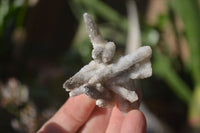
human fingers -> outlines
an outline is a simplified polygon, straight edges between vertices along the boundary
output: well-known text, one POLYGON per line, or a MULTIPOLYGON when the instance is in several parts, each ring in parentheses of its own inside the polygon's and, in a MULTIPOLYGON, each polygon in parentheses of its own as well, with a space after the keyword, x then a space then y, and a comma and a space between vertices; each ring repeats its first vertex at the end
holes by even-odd
POLYGON ((76 132, 87 120, 91 114, 95 106, 95 101, 90 99, 90 98, 83 94, 78 96, 70 98, 68 100, 57 112, 50 120, 46 122, 42 128, 37 132, 40 133, 48 133, 56 130, 60 132, 62 131, 63 133, 66 132, 76 132))
POLYGON ((125 116, 123 114, 117 107, 114 107, 112 111, 112 112, 109 122, 106 132, 107 133, 120 133, 121 125, 123 121, 125 116))
POLYGON ((146 120, 143 114, 143 113, 138 110, 133 110, 129 112, 124 119, 124 120, 121 127, 121 133, 145 133, 146 131, 146 120))
POLYGON ((93 112, 87 122, 83 126, 79 132, 84 133, 105 133, 105 131, 107 127, 111 113, 112 109, 102 108, 101 108, 97 106, 96 106, 93 112))

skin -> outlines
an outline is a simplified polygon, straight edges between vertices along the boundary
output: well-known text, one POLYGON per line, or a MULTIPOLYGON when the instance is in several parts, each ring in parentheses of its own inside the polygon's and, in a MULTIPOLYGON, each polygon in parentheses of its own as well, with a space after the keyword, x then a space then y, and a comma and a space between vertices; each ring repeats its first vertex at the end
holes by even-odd
POLYGON ((44 124, 38 132, 39 133, 73 133, 77 132, 86 133, 137 133, 145 133, 146 131, 146 121, 144 115, 138 110, 133 110, 127 113, 126 115, 119 111, 119 110, 116 106, 112 109, 102 108, 98 107, 95 105, 95 101, 89 98, 84 94, 78 96, 70 98, 67 101, 56 113, 55 115, 44 124))

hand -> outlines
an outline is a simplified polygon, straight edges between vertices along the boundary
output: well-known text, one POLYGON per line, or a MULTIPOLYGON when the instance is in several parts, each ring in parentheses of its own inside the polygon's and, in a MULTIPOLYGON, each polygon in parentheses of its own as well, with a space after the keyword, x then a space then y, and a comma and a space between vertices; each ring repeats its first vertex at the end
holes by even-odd
POLYGON ((115 107, 112 109, 102 108, 98 107, 95 105, 95 101, 87 97, 86 95, 82 94, 82 95, 70 98, 69 99, 57 112, 53 117, 44 124, 38 132, 39 133, 75 133, 75 132, 94 133, 145 133, 146 129, 146 121, 144 116, 141 112, 137 110, 133 110, 129 112, 125 115, 121 112, 115 107))

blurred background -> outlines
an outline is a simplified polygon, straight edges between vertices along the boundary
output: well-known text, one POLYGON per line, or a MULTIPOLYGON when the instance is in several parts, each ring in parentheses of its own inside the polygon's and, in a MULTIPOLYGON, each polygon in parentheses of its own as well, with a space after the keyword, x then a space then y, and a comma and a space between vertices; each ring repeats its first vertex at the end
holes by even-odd
POLYGON ((85 29, 82 16, 84 12, 90 13, 98 24, 103 37, 116 43, 117 47, 116 56, 124 55, 127 47, 131 47, 143 45, 150 45, 153 50, 152 58, 153 76, 147 79, 138 81, 137 84, 142 89, 143 95, 143 99, 142 110, 147 118, 148 129, 148 133, 200 133, 200 13, 199 9, 200 5, 200 0, 135 0, 130 1, 122 0, 21 0, 0 0, 0 132, 5 133, 11 133, 15 132, 24 133, 32 133, 37 131, 43 123, 53 115, 56 111, 68 98, 68 94, 62 87, 63 82, 77 72, 83 66, 91 60, 91 53, 92 47, 85 29))

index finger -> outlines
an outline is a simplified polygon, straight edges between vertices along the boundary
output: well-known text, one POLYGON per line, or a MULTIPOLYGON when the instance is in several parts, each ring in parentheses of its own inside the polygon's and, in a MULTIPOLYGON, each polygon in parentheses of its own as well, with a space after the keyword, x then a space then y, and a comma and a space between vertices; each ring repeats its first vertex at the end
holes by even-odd
POLYGON ((38 131, 38 133, 42 133, 49 132, 49 130, 53 130, 55 131, 56 129, 52 129, 53 127, 57 128, 58 129, 57 130, 65 132, 75 132, 85 123, 92 112, 95 106, 96 105, 94 100, 91 99, 84 94, 70 98, 69 99, 58 111, 50 120, 46 122, 44 126, 38 131))

